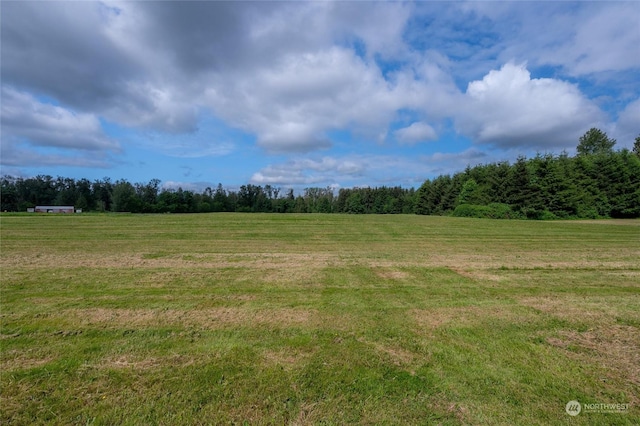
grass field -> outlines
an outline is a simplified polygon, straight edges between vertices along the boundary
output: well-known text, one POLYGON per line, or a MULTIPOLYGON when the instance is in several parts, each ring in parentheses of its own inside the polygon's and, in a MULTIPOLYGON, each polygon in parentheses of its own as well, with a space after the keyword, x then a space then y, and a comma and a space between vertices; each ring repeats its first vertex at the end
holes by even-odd
POLYGON ((182 215, 0 215, 1 239, 0 424, 472 424, 640 424, 640 221, 543 222, 482 220, 416 216, 287 215, 232 214, 182 215), (570 400, 582 402, 582 412, 573 418, 564 411, 570 400), (590 404, 626 404, 611 411, 590 404))

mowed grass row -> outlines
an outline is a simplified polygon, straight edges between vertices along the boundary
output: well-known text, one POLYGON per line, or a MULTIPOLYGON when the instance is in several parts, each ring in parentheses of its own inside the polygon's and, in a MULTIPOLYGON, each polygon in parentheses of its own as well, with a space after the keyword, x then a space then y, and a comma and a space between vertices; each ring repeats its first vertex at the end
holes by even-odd
POLYGON ((349 424, 639 424, 640 412, 640 221, 547 222, 501 221, 412 216, 210 214, 204 215, 0 215, 1 247, 0 421, 4 424, 349 424), (628 409, 613 413, 584 412, 573 418, 564 411, 568 401, 628 404, 628 409))

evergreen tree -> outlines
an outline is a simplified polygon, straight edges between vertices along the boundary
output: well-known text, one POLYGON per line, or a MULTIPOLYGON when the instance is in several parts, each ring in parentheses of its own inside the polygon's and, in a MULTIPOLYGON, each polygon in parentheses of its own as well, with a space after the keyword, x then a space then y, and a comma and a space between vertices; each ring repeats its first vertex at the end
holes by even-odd
POLYGON ((527 208, 530 204, 531 184, 531 180, 525 157, 519 157, 511 169, 507 180, 506 191, 507 195, 506 199, 508 204, 510 204, 515 211, 521 211, 527 208))
POLYGON ((634 145, 632 150, 635 155, 640 158, 640 135, 635 138, 635 140, 634 145))
POLYGON ((422 215, 428 215, 432 214, 433 210, 430 197, 431 197, 431 189, 432 185, 431 181, 427 179, 420 187, 417 192, 415 207, 415 213, 422 215))
POLYGON ((479 186, 477 182, 472 178, 468 178, 465 182, 458 196, 458 204, 481 204, 479 201, 479 186))

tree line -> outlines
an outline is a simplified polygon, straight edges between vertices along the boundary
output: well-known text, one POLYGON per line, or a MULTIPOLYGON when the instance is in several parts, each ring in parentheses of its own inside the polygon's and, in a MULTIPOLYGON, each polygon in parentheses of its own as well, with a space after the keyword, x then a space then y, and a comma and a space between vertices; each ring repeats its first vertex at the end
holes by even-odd
POLYGON ((146 183, 131 183, 126 180, 111 181, 108 177, 93 181, 44 175, 27 178, 5 176, 1 178, 0 199, 2 211, 23 211, 37 205, 72 205, 85 211, 149 213, 260 212, 291 213, 416 214, 503 218, 542 219, 563 218, 592 218, 605 217, 640 218, 640 135, 636 140, 633 151, 625 149, 614 151, 615 141, 595 127, 580 138, 576 156, 541 154, 529 159, 520 156, 513 164, 501 162, 469 167, 460 172, 425 181, 418 190, 399 187, 343 188, 336 194, 333 188, 311 187, 296 195, 293 189, 247 184, 236 190, 227 190, 220 184, 214 189, 210 187, 201 192, 187 190, 162 188, 160 179, 153 179, 146 183))
POLYGON ((521 157, 514 163, 501 162, 471 167, 452 176, 444 175, 425 181, 417 192, 415 214, 451 214, 455 216, 534 219, 614 217, 612 218, 640 218, 640 136, 636 138, 633 152, 626 149, 614 151, 615 139, 611 139, 599 129, 592 128, 580 138, 576 157, 569 157, 565 151, 559 155, 539 154, 530 159, 521 157))
POLYGON ((111 181, 108 177, 93 181, 44 175, 28 178, 18 178, 7 176, 1 177, 1 211, 24 211, 38 205, 72 205, 84 211, 147 213, 263 212, 288 213, 375 213, 384 214, 413 213, 415 190, 395 187, 341 189, 336 196, 332 188, 309 187, 297 196, 292 188, 285 191, 278 187, 247 184, 236 190, 227 190, 220 184, 214 189, 208 187, 201 192, 187 190, 162 188, 160 179, 153 179, 147 183, 131 183, 126 180, 111 181))

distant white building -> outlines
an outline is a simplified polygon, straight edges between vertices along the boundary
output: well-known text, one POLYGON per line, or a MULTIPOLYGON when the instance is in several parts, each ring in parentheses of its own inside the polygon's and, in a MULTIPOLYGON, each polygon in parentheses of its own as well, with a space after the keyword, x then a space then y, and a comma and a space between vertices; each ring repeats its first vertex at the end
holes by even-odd
POLYGON ((74 213, 75 211, 75 207, 73 206, 36 206, 34 210, 35 213, 74 213))

